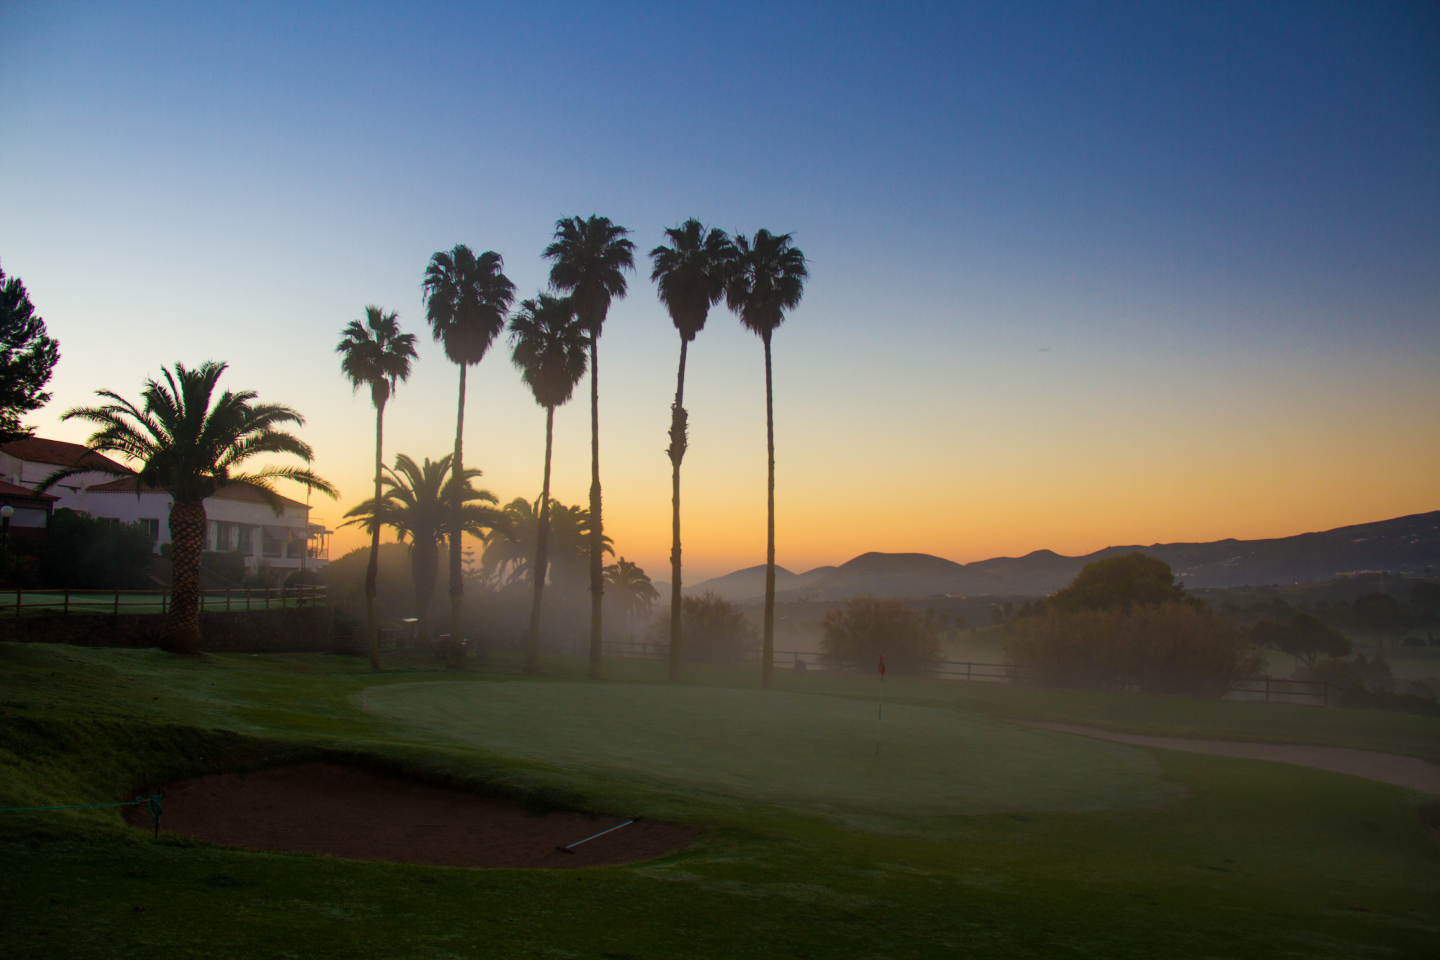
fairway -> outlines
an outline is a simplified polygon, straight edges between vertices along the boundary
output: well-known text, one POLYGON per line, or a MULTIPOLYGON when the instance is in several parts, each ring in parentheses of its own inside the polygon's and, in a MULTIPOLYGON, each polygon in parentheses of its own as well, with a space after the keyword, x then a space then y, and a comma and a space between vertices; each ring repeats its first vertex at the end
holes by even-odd
POLYGON ((358 695, 367 710, 432 734, 457 739, 503 755, 617 775, 652 778, 685 789, 825 813, 853 825, 905 830, 925 827, 918 819, 1019 811, 1090 811, 1171 805, 1182 796, 1148 752, 1135 747, 1028 728, 930 707, 887 704, 877 753, 876 703, 857 699, 753 690, 643 684, 429 682, 370 687, 358 695))

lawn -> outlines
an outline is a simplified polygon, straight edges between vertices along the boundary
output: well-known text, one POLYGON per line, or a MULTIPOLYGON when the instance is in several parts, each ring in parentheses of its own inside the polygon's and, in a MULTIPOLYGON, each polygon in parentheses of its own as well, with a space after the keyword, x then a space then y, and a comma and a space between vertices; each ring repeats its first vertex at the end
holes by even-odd
POLYGON ((560 662, 541 680, 527 680, 503 657, 457 676, 415 659, 374 675, 361 660, 317 655, 174 658, 156 652, 0 645, 0 805, 108 801, 158 780, 315 757, 344 758, 446 784, 598 812, 663 817, 704 827, 704 838, 688 849, 647 865, 560 871, 475 870, 368 863, 234 850, 139 834, 110 810, 0 814, 0 928, 9 957, 1063 957, 1424 957, 1440 942, 1440 848, 1422 832, 1415 793, 1351 777, 1270 763, 1149 750, 1023 730, 1009 719, 1050 719, 1134 730, 1364 746, 1435 758, 1440 720, 1309 708, 889 680, 881 757, 874 758, 873 680, 784 674, 777 692, 756 691, 752 671, 694 670, 680 689, 660 683, 664 664, 610 662, 608 683, 582 683, 583 663, 560 662))

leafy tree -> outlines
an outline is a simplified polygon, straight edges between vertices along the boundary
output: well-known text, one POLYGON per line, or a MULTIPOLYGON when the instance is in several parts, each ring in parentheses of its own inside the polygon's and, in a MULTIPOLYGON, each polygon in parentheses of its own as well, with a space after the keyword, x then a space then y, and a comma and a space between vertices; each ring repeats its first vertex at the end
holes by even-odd
POLYGON ((1070 584, 1050 598, 1049 604, 1062 611, 1130 609, 1140 605, 1157 605, 1170 602, 1181 602, 1187 599, 1183 586, 1176 583, 1171 567, 1166 562, 1137 552, 1089 562, 1070 584))
POLYGON ((1303 661, 1308 668, 1314 668, 1317 659, 1322 655, 1333 658, 1347 656, 1351 650, 1351 642, 1337 631, 1327 626, 1312 614, 1297 611, 1288 623, 1268 620, 1260 621, 1251 630, 1252 643, 1258 646, 1268 646, 1282 651, 1303 661))
POLYGON ((509 516, 491 506, 498 501, 489 490, 477 490, 471 482, 483 475, 479 469, 465 469, 460 495, 455 497, 451 455, 417 465, 408 455, 398 454, 393 469, 385 469, 382 497, 367 500, 348 511, 346 524, 372 529, 387 525, 396 531, 398 541, 408 544, 418 623, 417 637, 427 645, 432 637, 430 614, 439 567, 441 543, 455 533, 453 504, 457 498, 462 505, 461 531, 479 537, 494 533, 507 537, 513 530, 509 516))
MULTIPOLYGON (((456 436, 452 465, 455 475, 463 477, 463 432, 467 366, 480 363, 494 339, 505 327, 506 315, 514 298, 514 284, 502 273, 503 258, 491 250, 477 257, 462 243, 449 251, 432 254, 423 283, 428 320, 434 339, 442 344, 447 358, 460 367, 456 436)), ((451 505, 449 573, 450 605, 450 643, 446 666, 456 670, 464 665, 463 630, 463 501, 457 496, 451 505)))
POLYGON ((1410 603, 1420 608, 1426 619, 1433 618, 1440 610, 1440 584, 1426 581, 1419 581, 1413 585, 1410 596, 1410 603))
POLYGON ((153 559, 153 546, 146 531, 137 525, 93 518, 65 507, 55 511, 45 537, 38 545, 37 558, 40 577, 44 587, 54 589, 139 589, 147 584, 147 572, 153 559))
MULTIPOLYGON (((385 313, 378 306, 366 306, 366 322, 352 321, 344 330, 336 351, 341 354, 341 369, 355 391, 368 386, 376 413, 374 500, 381 498, 384 409, 398 382, 408 380, 416 354, 414 334, 400 333, 396 312, 385 313)), ((375 614, 381 524, 372 524, 370 555, 365 584, 367 641, 372 668, 380 669, 378 635, 375 614)))
POLYGON ((23 283, 18 277, 8 277, 0 268, 0 443, 30 434, 20 421, 22 416, 43 406, 50 398, 50 393, 44 390, 59 359, 58 343, 48 336, 44 320, 37 315, 23 283))
POLYGON ((760 337, 764 348, 768 469, 767 563, 762 650, 762 686, 772 686, 773 676, 774 601, 775 588, 774 477, 775 473, 771 342, 774 332, 784 322, 784 311, 794 309, 801 300, 808 271, 803 253, 791 244, 791 234, 774 235, 762 228, 750 239, 738 234, 734 241, 736 252, 734 265, 726 284, 727 306, 738 315, 742 324, 760 337))
MULTIPOLYGON (((275 428, 285 424, 304 425, 303 417, 293 409, 277 404, 257 404, 254 391, 225 392, 211 403, 217 382, 227 365, 209 361, 193 371, 177 363, 173 371, 163 370, 163 382, 147 378, 139 407, 107 389, 96 393, 109 402, 100 406, 72 408, 61 419, 80 419, 99 426, 86 445, 93 451, 118 455, 140 466, 134 474, 111 471, 113 475, 134 477, 137 492, 147 486, 160 487, 174 498, 169 519, 173 565, 173 598, 162 634, 162 645, 175 652, 194 653, 200 650, 199 609, 199 571, 206 526, 205 500, 228 483, 245 483, 262 494, 279 516, 283 504, 272 482, 283 478, 335 498, 333 486, 306 468, 264 467, 254 472, 239 472, 236 468, 258 456, 284 453, 311 462, 312 448, 293 435, 275 428)), ((98 469, 90 464, 59 469, 43 481, 41 490, 75 474, 98 469)))
POLYGON ((874 669, 881 656, 885 658, 887 669, 899 675, 924 675, 939 657, 939 635, 934 618, 907 607, 900 600, 864 597, 848 600, 843 608, 830 611, 822 620, 822 661, 835 666, 865 670, 874 669))
MULTIPOLYGON (((739 606, 709 591, 699 596, 683 597, 682 602, 683 634, 687 639, 683 652, 685 661, 699 663, 731 663, 743 660, 752 655, 758 638, 756 630, 739 606)), ((672 618, 670 609, 661 610, 653 620, 648 635, 649 641, 657 644, 667 642, 672 618)))
POLYGON ((725 285, 734 266, 736 251, 728 236, 719 229, 707 229, 694 218, 664 232, 672 245, 655 247, 650 253, 653 265, 651 280, 657 284, 659 298, 665 305, 680 336, 681 343, 675 400, 673 404, 668 455, 672 464, 672 543, 671 624, 669 640, 669 678, 672 683, 680 681, 680 653, 683 630, 680 497, 681 462, 688 446, 688 416, 683 404, 687 346, 705 326, 709 311, 724 295, 725 285))
POLYGON ((533 593, 524 672, 533 673, 539 670, 539 640, 543 593, 548 563, 550 488, 554 417, 555 409, 571 400, 574 389, 586 371, 586 332, 576 321, 570 301, 540 293, 536 298, 523 301, 510 323, 510 338, 513 362, 538 403, 546 410, 546 443, 534 566, 533 593))
POLYGON ((633 624, 634 620, 647 614, 659 596, 647 574, 637 565, 620 557, 616 563, 608 566, 604 570, 606 582, 614 593, 628 625, 633 624))
POLYGON ((589 513, 595 532, 602 536, 592 539, 590 558, 591 621, 588 677, 599 680, 602 674, 603 526, 599 461, 598 396, 598 343, 611 301, 625 296, 627 289, 626 271, 634 270, 634 243, 625 238, 629 231, 606 218, 593 215, 588 218, 574 217, 557 221, 553 242, 544 250, 544 257, 553 262, 549 281, 555 290, 569 293, 577 318, 588 334, 591 393, 591 479, 589 513))
POLYGON ((1411 623, 1410 615, 1393 596, 1382 592, 1372 592, 1357 597, 1351 606, 1351 613, 1355 623, 1363 629, 1377 633, 1387 633, 1404 629, 1411 623))

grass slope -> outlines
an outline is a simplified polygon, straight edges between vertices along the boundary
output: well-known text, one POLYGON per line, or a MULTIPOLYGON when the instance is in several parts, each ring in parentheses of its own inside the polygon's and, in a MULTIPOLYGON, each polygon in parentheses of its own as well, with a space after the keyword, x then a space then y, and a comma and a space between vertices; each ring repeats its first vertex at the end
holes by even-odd
MULTIPOLYGON (((352 660, 318 656, 175 659, 153 652, 0 645, 0 804, 117 800, 158 779, 328 755, 410 772, 429 780, 606 812, 636 812, 702 824, 709 830, 696 846, 664 860, 638 866, 564 871, 465 870, 372 864, 232 850, 168 839, 153 843, 106 810, 0 815, 0 927, 5 957, 747 957, 1424 957, 1440 939, 1440 849, 1421 832, 1413 793, 1356 778, 1254 761, 1147 750, 1185 800, 1164 809, 987 813, 958 818, 949 837, 915 837, 847 829, 828 817, 673 782, 617 774, 585 762, 507 756, 364 711, 357 695, 383 684, 440 681, 431 690, 451 689, 458 679, 419 661, 376 675, 352 660)), ((1433 747, 1440 721, 1417 729, 1396 718, 1283 706, 1255 715, 1248 704, 1158 704, 1125 696, 1081 698, 945 686, 887 684, 887 696, 980 719, 1050 710, 1051 718, 1138 728, 1181 724, 1198 736, 1259 729, 1256 716, 1315 742, 1358 739, 1399 752, 1433 747)), ((516 664, 502 661, 462 676, 477 696, 521 687, 516 664)), ((795 688, 854 701, 868 689, 862 681, 808 676, 795 688)), ((754 677, 718 670, 696 673, 695 691, 741 689, 754 677)), ((664 666, 612 664, 609 671, 637 684, 664 666)), ((550 679, 575 681, 584 664, 561 664, 550 679)))

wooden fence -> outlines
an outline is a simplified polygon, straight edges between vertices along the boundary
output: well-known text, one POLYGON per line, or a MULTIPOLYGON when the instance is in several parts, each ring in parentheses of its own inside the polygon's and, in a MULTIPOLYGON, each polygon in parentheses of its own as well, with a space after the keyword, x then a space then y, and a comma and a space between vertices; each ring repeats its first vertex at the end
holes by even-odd
MULTIPOLYGON (((62 615, 77 614, 120 614, 167 613, 171 602, 171 590, 65 590, 26 590, 0 591, 0 616, 62 615)), ((267 588, 232 588, 201 591, 200 606, 201 611, 235 611, 280 608, 323 604, 328 602, 328 588, 323 585, 282 586, 267 588)))

